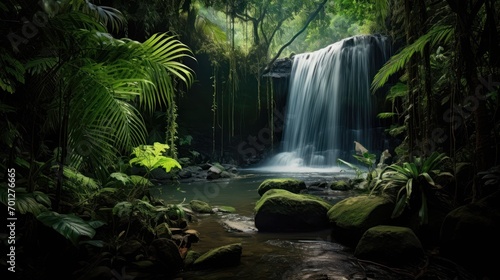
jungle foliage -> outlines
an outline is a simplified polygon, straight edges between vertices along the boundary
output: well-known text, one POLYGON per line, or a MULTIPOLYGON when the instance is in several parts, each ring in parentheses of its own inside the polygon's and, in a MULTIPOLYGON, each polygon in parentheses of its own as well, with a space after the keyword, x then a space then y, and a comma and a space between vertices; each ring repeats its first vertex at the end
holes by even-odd
MULTIPOLYGON (((422 0, 256 1, 223 0, 125 1, 42 0, 35 6, 31 1, 15 0, 0 3, 0 32, 5 35, 0 42, 0 162, 2 177, 0 184, 0 203, 8 205, 8 169, 16 172, 16 209, 20 216, 20 238, 33 241, 34 249, 39 246, 32 237, 47 227, 53 229, 72 245, 93 242, 100 229, 107 227, 112 236, 98 236, 106 242, 95 242, 93 246, 108 244, 118 247, 129 232, 131 222, 103 224, 108 214, 122 220, 139 216, 145 230, 138 235, 143 238, 164 221, 171 223, 185 214, 182 205, 171 205, 151 200, 145 191, 151 184, 148 171, 143 177, 130 173, 130 163, 138 163, 150 169, 161 166, 169 171, 180 166, 176 159, 178 145, 198 141, 189 134, 179 135, 177 104, 180 97, 195 84, 195 74, 191 67, 201 57, 210 63, 209 100, 212 156, 222 158, 227 147, 242 141, 244 128, 263 114, 272 129, 276 102, 272 80, 262 79, 263 72, 275 57, 316 50, 346 37, 359 34, 381 33, 392 38, 395 53, 372 80, 373 94, 380 94, 379 89, 389 88, 384 97, 390 111, 378 115, 392 124, 387 133, 402 143, 395 150, 393 163, 370 178, 373 193, 392 192, 397 203, 392 216, 399 217, 404 211, 416 209, 421 223, 427 221, 427 200, 446 192, 455 206, 472 202, 498 189, 500 122, 498 90, 500 83, 500 30, 500 1, 490 0, 422 0), (110 196, 114 204, 106 205, 110 196)), ((375 162, 372 153, 357 158, 371 168, 375 162)))
MULTIPOLYGON (((153 203, 147 198, 149 179, 130 174, 129 157, 141 158, 136 149, 145 144, 148 133, 144 116, 160 109, 165 110, 171 123, 163 124, 171 130, 161 141, 172 145, 158 143, 161 165, 169 169, 180 167, 171 151, 176 137, 175 114, 176 110, 175 97, 182 88, 188 88, 194 83, 194 73, 183 61, 194 59, 191 49, 166 31, 154 33, 139 41, 117 35, 124 31, 127 21, 125 15, 115 8, 93 4, 87 1, 40 1, 38 6, 28 1, 9 1, 0 5, 1 31, 6 35, 1 41, 0 110, 1 119, 0 150, 2 178, 7 178, 7 170, 15 175, 16 212, 19 216, 17 237, 25 241, 24 245, 36 251, 38 238, 30 239, 30 235, 42 234, 44 225, 67 239, 75 248, 84 243, 99 247, 105 240, 94 240, 98 228, 113 222, 102 212, 108 200, 153 203)), ((0 182, 0 201, 8 206, 12 191, 8 187, 7 180, 0 182)), ((33 258, 43 258, 44 253, 36 253, 33 258)), ((166 210, 177 206, 163 205, 166 210)), ((151 213, 157 215, 157 209, 151 208, 151 213)), ((51 269, 47 268, 39 274, 43 275, 51 269)), ((29 267, 20 265, 29 274, 29 267)))

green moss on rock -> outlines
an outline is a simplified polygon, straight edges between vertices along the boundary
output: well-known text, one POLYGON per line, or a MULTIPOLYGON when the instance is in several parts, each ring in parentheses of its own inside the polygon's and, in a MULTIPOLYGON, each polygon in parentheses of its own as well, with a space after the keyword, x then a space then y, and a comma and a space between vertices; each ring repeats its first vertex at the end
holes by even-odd
POLYGON ((256 204, 254 209, 255 215, 255 224, 259 231, 287 232, 294 231, 310 231, 328 227, 328 220, 327 213, 331 206, 329 203, 316 196, 304 194, 297 194, 281 189, 273 189, 266 192, 256 204))
POLYGON ((291 178, 276 178, 274 179, 267 179, 265 180, 259 185, 258 190, 259 195, 261 196, 266 192, 269 190, 274 189, 282 189, 287 190, 293 193, 300 193, 301 190, 306 189, 306 185, 303 181, 291 178))
POLYGON ((191 200, 189 204, 191 208, 194 212, 201 213, 213 213, 213 211, 209 204, 203 201, 197 200, 191 200))
POLYGON ((235 243, 215 248, 207 252, 196 259, 193 264, 193 268, 199 269, 200 268, 218 268, 232 266, 239 264, 240 262, 242 251, 242 247, 241 243, 235 243))
POLYGON ((380 196, 375 196, 361 195, 363 196, 358 196, 347 198, 337 203, 328 211, 328 215, 330 222, 335 224, 340 227, 347 228, 360 228, 367 229, 373 226, 379 225, 380 222, 389 218, 392 212, 394 205, 391 200, 386 197, 380 196))
POLYGON ((350 245, 355 246, 365 231, 374 226, 391 223, 391 215, 394 208, 394 204, 388 197, 382 196, 374 196, 362 195, 353 197, 347 198, 335 204, 327 213, 329 220, 333 227, 332 236, 339 241, 350 245))

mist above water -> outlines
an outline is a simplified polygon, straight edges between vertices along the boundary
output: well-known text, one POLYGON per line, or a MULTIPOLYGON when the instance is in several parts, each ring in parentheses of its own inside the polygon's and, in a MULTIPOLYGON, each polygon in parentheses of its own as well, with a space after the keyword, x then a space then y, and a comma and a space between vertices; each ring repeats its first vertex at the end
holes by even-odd
POLYGON ((376 127, 376 100, 370 89, 372 78, 389 57, 390 44, 385 36, 366 35, 347 38, 317 51, 295 55, 291 72, 288 97, 286 108, 284 129, 280 152, 269 159, 265 165, 267 169, 272 169, 276 171, 288 171, 307 172, 323 170, 333 172, 337 171, 337 158, 345 159, 354 153, 354 141, 360 142, 370 151, 374 145, 373 137, 376 127))

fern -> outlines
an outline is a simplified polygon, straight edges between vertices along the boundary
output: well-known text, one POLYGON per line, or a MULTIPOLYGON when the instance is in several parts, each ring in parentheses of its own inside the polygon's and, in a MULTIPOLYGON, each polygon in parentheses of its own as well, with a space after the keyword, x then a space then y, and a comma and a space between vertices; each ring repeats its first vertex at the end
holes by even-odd
POLYGON ((373 92, 385 85, 389 78, 391 76, 404 68, 408 61, 415 55, 419 53, 422 54, 426 45, 430 44, 433 46, 443 42, 449 42, 453 38, 454 32, 453 26, 440 24, 434 26, 425 34, 419 38, 413 43, 403 48, 400 52, 393 56, 382 66, 373 79, 371 87, 373 92))
POLYGON ((405 125, 401 125, 403 126, 392 126, 391 128, 387 129, 388 133, 392 136, 396 136, 401 134, 405 132, 407 128, 405 125))
POLYGON ((168 173, 172 168, 176 167, 180 169, 182 168, 180 164, 174 159, 169 157, 163 156, 163 153, 166 152, 169 147, 167 144, 157 142, 152 145, 144 145, 134 148, 132 153, 135 157, 130 160, 130 164, 138 164, 145 167, 149 172, 156 168, 163 167, 168 173))
POLYGON ((132 182, 131 178, 126 174, 121 172, 115 172, 111 174, 110 173, 110 177, 115 179, 119 181, 125 185, 126 185, 131 182, 132 182))
POLYGON ((76 170, 72 168, 66 167, 64 167, 63 172, 64 176, 65 176, 75 185, 80 188, 95 190, 99 188, 99 186, 95 180, 91 178, 84 175, 76 170))
POLYGON ((27 62, 25 66, 28 73, 34 75, 40 74, 44 72, 48 71, 56 66, 58 62, 58 58, 54 57, 42 57, 36 59, 30 60, 27 62))

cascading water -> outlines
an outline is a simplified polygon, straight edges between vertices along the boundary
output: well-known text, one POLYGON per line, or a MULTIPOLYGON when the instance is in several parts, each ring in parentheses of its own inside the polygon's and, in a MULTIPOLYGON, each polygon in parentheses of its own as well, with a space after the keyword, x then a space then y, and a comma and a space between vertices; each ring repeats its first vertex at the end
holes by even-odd
POLYGON ((337 165, 337 158, 348 159, 354 152, 354 141, 358 141, 371 151, 375 146, 374 135, 377 128, 375 114, 376 100, 370 90, 371 80, 378 70, 388 58, 390 53, 390 45, 387 38, 382 36, 368 35, 347 38, 315 52, 299 54, 294 56, 285 115, 285 121, 281 152, 270 159, 266 166, 290 168, 296 167, 329 168, 337 165))

